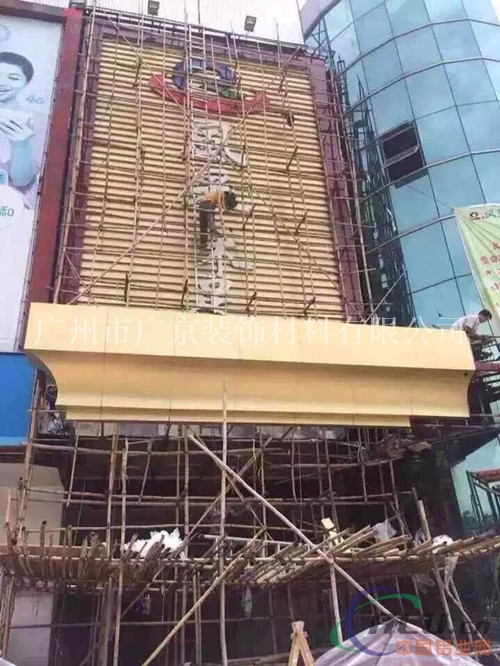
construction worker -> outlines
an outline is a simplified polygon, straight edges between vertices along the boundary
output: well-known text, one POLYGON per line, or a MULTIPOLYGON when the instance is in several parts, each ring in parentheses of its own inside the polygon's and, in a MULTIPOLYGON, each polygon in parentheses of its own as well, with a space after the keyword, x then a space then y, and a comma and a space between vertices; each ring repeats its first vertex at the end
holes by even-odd
POLYGON ((454 330, 460 330, 465 332, 471 341, 479 341, 484 339, 489 336, 482 336, 477 334, 477 330, 480 324, 492 320, 492 313, 486 309, 482 309, 478 314, 462 316, 450 327, 454 330))
POLYGON ((232 190, 217 189, 208 192, 198 199, 199 221, 201 244, 208 245, 209 235, 215 232, 215 212, 218 210, 226 211, 233 210, 237 207, 238 203, 236 196, 232 190))

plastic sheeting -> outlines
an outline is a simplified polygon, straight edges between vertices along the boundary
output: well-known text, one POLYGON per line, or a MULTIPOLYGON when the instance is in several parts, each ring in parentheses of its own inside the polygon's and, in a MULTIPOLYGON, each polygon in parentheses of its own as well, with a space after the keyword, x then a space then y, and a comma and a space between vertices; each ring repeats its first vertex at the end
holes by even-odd
MULTIPOLYGON (((477 666, 477 662, 470 658, 459 654, 455 648, 450 647, 451 655, 438 655, 438 644, 444 640, 411 624, 406 625, 407 631, 402 631, 401 624, 392 622, 384 626, 380 626, 375 633, 370 633, 370 628, 356 635, 359 642, 367 648, 380 654, 395 651, 392 655, 373 656, 361 651, 348 652, 338 648, 334 648, 323 655, 315 662, 315 666, 394 666, 398 665, 411 666, 415 665, 426 666, 450 665, 459 666, 477 666), (429 655, 417 654, 417 641, 430 640, 429 655), (404 641, 406 649, 410 654, 396 654, 397 644, 404 641), (411 647, 407 648, 410 641, 411 647)), ((343 647, 356 648, 350 639, 343 643, 343 647)), ((421 643, 418 652, 422 652, 421 643)))
MULTIPOLYGON (((153 547, 164 547, 171 551, 175 551, 184 543, 180 537, 180 531, 177 528, 170 533, 164 530, 150 532, 150 539, 137 539, 132 546, 132 551, 138 553, 139 558, 144 558, 150 551, 153 547)), ((124 545, 123 550, 126 551, 129 545, 128 543, 124 545)), ((182 551, 180 555, 181 559, 184 559, 185 555, 182 551)))

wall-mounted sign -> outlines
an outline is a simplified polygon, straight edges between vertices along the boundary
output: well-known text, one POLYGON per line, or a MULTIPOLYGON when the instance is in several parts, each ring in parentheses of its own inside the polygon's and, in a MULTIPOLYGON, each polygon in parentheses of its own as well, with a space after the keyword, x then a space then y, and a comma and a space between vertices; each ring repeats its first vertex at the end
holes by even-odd
POLYGON ((238 79, 235 72, 227 64, 194 58, 188 61, 189 72, 187 74, 184 60, 176 63, 171 77, 166 77, 162 74, 155 74, 151 76, 149 84, 152 90, 170 100, 182 104, 192 104, 193 108, 215 114, 234 115, 263 113, 271 110, 271 102, 264 92, 257 92, 246 95, 238 87, 238 79), (194 96, 190 97, 189 92, 196 84, 197 79, 208 94, 203 96, 194 96))

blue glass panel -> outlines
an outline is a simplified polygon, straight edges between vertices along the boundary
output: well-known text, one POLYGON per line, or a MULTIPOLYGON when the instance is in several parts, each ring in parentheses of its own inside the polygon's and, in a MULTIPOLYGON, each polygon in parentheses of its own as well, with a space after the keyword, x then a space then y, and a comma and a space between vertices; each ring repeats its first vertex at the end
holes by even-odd
POLYGON ((316 31, 310 35, 305 41, 306 45, 314 49, 318 46, 318 41, 317 34, 318 36, 318 31, 316 31))
POLYGON ((473 22, 472 26, 482 55, 489 58, 500 59, 500 26, 496 25, 490 25, 482 23, 473 22))
MULTIPOLYGON (((464 311, 467 313, 476 313, 484 307, 482 303, 474 280, 472 276, 465 276, 457 279, 460 294, 464 305, 464 311)), ((483 325, 483 332, 487 333, 486 327, 489 325, 483 325)))
POLYGON ((472 61, 468 62, 454 63, 445 66, 448 74, 455 99, 458 105, 478 102, 493 101, 496 97, 483 61, 472 61))
POLYGON ((24 354, 8 353, 1 353, 0 358, 0 404, 1 408, 0 429, 0 445, 12 445, 25 443, 28 434, 29 414, 33 389, 34 377, 35 373, 24 354))
POLYGON ((359 56, 359 49, 355 31, 354 25, 351 25, 331 41, 331 46, 337 55, 344 60, 347 66, 359 56))
POLYGON ((434 219, 438 217, 438 211, 434 198, 429 177, 426 175, 417 179, 406 185, 398 187, 391 186, 390 190, 394 213, 398 230, 400 233, 434 219))
POLYGON ((468 142, 472 151, 479 151, 500 148, 500 107, 497 101, 480 104, 476 104, 460 107, 460 114, 468 142))
POLYGON ((393 41, 374 51, 363 58, 363 62, 369 89, 372 92, 402 75, 402 70, 397 50, 393 41))
POLYGON ((449 60, 473 57, 479 55, 479 50, 474 33, 468 21, 461 21, 433 26, 438 45, 444 60, 449 60))
POLYGON ((324 17, 325 22, 328 33, 328 38, 331 40, 349 25, 351 24, 353 19, 350 6, 348 1, 345 0, 340 2, 327 12, 324 17))
POLYGON ((356 18, 366 13, 377 6, 381 4, 381 0, 351 0, 352 4, 352 12, 354 17, 356 18))
POLYGON ((465 275, 471 272, 470 265, 466 255, 462 239, 454 216, 442 223, 449 252, 451 256, 453 266, 456 276, 465 275))
POLYGON ((347 70, 345 74, 350 105, 353 105, 367 95, 367 85, 362 62, 358 62, 347 70))
POLYGON ((492 4, 491 0, 462 0, 465 9, 467 14, 470 18, 498 23, 498 19, 492 4))
POLYGON ((500 99, 500 62, 492 61, 486 61, 485 63, 494 89, 496 94, 497 99, 500 99))
POLYGON ((411 76, 406 80, 415 117, 419 117, 431 113, 453 106, 454 102, 453 98, 444 67, 439 66, 411 76))
POLYGON ((391 27, 385 3, 356 20, 355 24, 361 53, 365 53, 369 51, 390 39, 392 35, 391 27))
POLYGON ((437 326, 441 328, 448 328, 457 318, 463 314, 462 304, 455 279, 450 281, 424 290, 413 295, 413 301, 417 316, 422 318, 422 323, 428 327, 437 326))
POLYGON ((426 116, 417 121, 417 126, 426 162, 428 164, 444 160, 448 158, 468 153, 468 147, 456 107, 454 107, 426 116))
POLYGON ((416 291, 453 277, 452 267, 449 258, 443 232, 439 224, 437 224, 411 234, 402 238, 401 242, 411 291, 416 291))
POLYGON ((473 160, 476 167, 484 194, 486 202, 491 203, 500 203, 500 152, 488 153, 480 155, 474 155, 473 160))
POLYGON ((406 87, 403 80, 392 85, 386 89, 372 96, 371 101, 378 135, 391 129, 404 122, 412 119, 412 111, 410 105, 406 87))
POLYGON ((429 23, 429 17, 425 5, 424 0, 387 0, 387 7, 394 34, 399 34, 425 25, 429 23))
POLYGON ((462 0, 426 0, 426 5, 431 21, 440 21, 465 17, 466 15, 462 0))
POLYGON ((429 173, 437 202, 440 215, 445 216, 450 215, 454 207, 472 205, 484 202, 483 194, 471 158, 467 157, 430 168, 429 173))
POLYGON ((434 34, 431 28, 425 28, 399 38, 396 40, 404 71, 407 72, 418 70, 437 63, 441 62, 441 57, 434 34))

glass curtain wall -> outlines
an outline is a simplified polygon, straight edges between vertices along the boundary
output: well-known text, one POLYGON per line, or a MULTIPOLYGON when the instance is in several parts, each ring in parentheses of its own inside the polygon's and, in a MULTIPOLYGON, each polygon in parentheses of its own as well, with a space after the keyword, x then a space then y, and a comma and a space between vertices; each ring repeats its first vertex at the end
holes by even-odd
MULTIPOLYGON (((426 326, 446 326, 463 314, 477 311, 481 305, 452 212, 453 207, 500 201, 500 26, 490 0, 345 0, 321 7, 321 0, 309 0, 303 13, 307 44, 327 54, 340 77, 344 109, 357 166, 362 221, 379 229, 372 240, 387 251, 399 245, 416 314, 426 326), (308 19, 314 1, 319 11, 314 19, 308 19)), ((385 278, 387 289, 399 278, 396 272, 385 278)))

